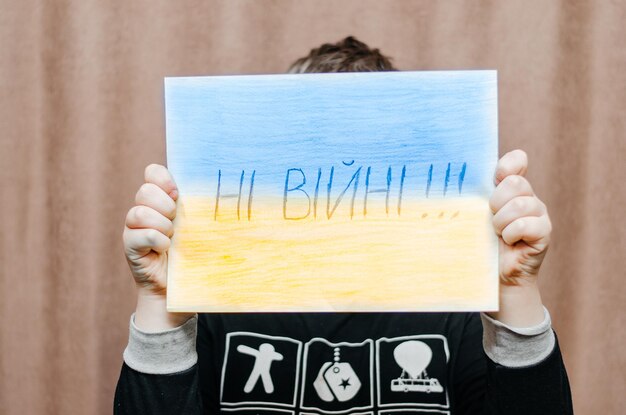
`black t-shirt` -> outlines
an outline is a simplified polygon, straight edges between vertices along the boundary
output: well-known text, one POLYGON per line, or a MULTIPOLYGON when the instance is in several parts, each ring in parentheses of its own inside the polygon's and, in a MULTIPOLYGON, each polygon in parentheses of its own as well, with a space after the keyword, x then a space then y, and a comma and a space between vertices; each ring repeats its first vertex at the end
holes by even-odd
POLYGON ((544 361, 530 367, 514 369, 495 364, 484 353, 482 346, 482 325, 478 313, 328 313, 324 314, 204 314, 199 316, 197 346, 199 363, 186 372, 170 375, 144 375, 124 365, 116 394, 116 413, 211 414, 222 413, 246 415, 259 414, 430 414, 572 414, 569 386, 558 346, 544 361))

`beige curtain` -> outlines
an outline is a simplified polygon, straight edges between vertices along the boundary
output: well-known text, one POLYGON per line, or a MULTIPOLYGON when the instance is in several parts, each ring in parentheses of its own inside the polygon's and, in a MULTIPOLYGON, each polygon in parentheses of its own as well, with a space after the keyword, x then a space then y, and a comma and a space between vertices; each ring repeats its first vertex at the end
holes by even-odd
POLYGON ((402 70, 492 68, 499 70, 501 153, 520 146, 530 154, 530 181, 551 210, 555 235, 542 274, 544 302, 550 308, 570 375, 577 414, 619 414, 624 410, 625 373, 626 235, 624 216, 626 201, 626 1, 494 1, 345 1, 323 0, 300 1, 40 0, 0 0, 0 229, 0 414, 110 414, 113 394, 127 337, 128 318, 134 307, 133 284, 123 256, 121 238, 124 217, 141 182, 143 167, 152 162, 164 163, 163 76, 284 72, 290 62, 316 45, 352 34, 389 55, 402 70))

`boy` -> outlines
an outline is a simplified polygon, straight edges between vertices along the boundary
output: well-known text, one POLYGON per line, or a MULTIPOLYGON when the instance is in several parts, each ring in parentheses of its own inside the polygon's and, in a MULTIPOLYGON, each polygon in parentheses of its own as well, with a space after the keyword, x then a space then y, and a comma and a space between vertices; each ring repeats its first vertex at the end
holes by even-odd
MULTIPOLYGON (((568 380, 547 310, 543 307, 537 282, 539 269, 549 244, 551 225, 545 205, 537 198, 525 177, 527 163, 526 154, 518 150, 505 154, 498 163, 494 177, 496 188, 490 200, 494 229, 500 240, 500 311, 495 313, 384 313, 204 314, 168 313, 165 306, 167 251, 170 245, 178 195, 175 183, 165 167, 152 164, 145 169, 145 184, 137 191, 136 204, 128 213, 124 233, 126 255, 138 288, 137 309, 130 322, 130 337, 115 398, 115 414, 193 414, 229 412, 248 414, 314 413, 319 414, 394 413, 479 414, 572 414, 572 408, 568 380)), ((334 44, 325 44, 293 63, 289 73, 376 71, 395 70, 388 58, 351 37, 334 44)))

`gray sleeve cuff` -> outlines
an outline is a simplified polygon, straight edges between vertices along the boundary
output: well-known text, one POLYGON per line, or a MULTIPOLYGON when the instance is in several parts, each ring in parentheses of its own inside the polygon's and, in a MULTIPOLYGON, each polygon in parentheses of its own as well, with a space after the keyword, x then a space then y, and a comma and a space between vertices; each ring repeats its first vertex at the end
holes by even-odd
POLYGON ((524 328, 517 328, 506 325, 482 313, 481 318, 483 326, 483 346, 486 354, 494 362, 507 367, 523 367, 537 364, 546 358, 553 351, 555 344, 555 336, 551 326, 551 319, 548 311, 544 306, 544 321, 535 326, 524 328))
POLYGON ((128 344, 123 354, 124 360, 128 366, 137 371, 148 374, 170 374, 185 371, 197 363, 196 343, 197 329, 197 315, 187 321, 182 326, 161 332, 147 333, 140 330, 135 326, 133 313, 130 320, 130 331, 128 344))

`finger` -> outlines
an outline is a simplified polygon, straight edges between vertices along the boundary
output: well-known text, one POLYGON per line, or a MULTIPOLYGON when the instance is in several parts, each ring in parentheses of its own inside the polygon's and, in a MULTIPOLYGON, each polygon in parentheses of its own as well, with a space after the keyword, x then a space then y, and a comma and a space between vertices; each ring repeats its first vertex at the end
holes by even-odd
POLYGON ((528 162, 528 157, 524 151, 518 149, 507 153, 498 160, 494 177, 495 184, 497 185, 508 176, 513 175, 525 176, 527 172, 528 162))
POLYGON ((159 253, 163 253, 169 249, 171 243, 171 239, 155 229, 132 229, 128 228, 125 228, 123 237, 126 250, 129 254, 139 256, 139 257, 144 256, 150 252, 155 251, 159 253))
POLYGON ((144 174, 145 182, 154 184, 159 187, 174 200, 176 200, 178 196, 178 190, 176 185, 168 169, 161 165, 155 164, 151 164, 146 167, 144 174))
POLYGON ((126 226, 132 229, 155 229, 162 233, 166 236, 172 238, 174 231, 172 221, 160 213, 153 209, 146 206, 135 206, 129 210, 126 219, 126 226))
POLYGON ((545 242, 547 245, 551 231, 551 224, 548 215, 544 215, 540 217, 526 217, 517 219, 504 228, 502 232, 502 240, 509 245, 512 245, 519 241, 524 241, 530 244, 541 242, 545 242))
POLYGON ((533 190, 529 182, 524 177, 517 175, 509 175, 499 184, 498 184, 491 197, 489 202, 492 212, 497 212, 507 203, 513 198, 521 196, 534 196, 533 190))
POLYGON ((153 209, 171 220, 175 219, 176 211, 176 204, 172 198, 165 193, 165 191, 158 186, 152 183, 145 183, 140 188, 136 195, 135 201, 137 205, 142 205, 153 209))
POLYGON ((541 216, 546 213, 546 207, 536 196, 518 196, 510 200, 493 216, 493 224, 497 234, 501 234, 502 230, 511 223, 517 219, 524 217, 528 217, 532 216, 537 217, 541 216))

